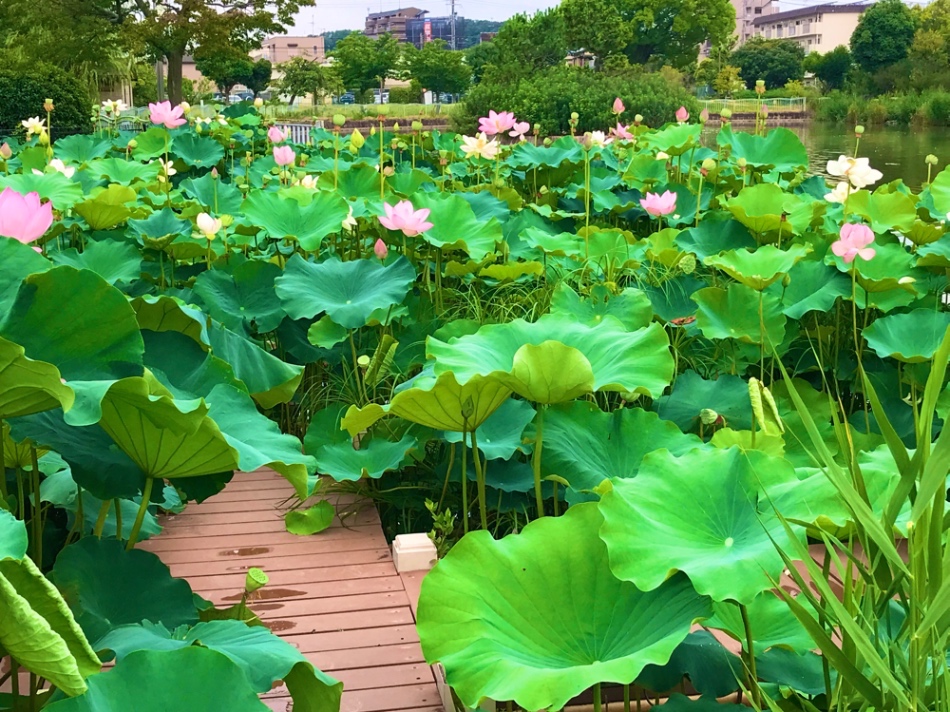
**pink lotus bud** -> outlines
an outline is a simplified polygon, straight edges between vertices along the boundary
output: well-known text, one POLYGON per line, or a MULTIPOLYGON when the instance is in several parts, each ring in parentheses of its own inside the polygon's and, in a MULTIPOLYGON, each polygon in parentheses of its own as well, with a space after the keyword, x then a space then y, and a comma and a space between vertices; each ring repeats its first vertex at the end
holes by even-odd
POLYGON ((689 118, 689 113, 685 107, 686 106, 682 106, 676 111, 675 115, 676 121, 681 124, 686 122, 689 118))
POLYGON ((701 112, 699 117, 700 123, 704 123, 708 122, 710 115, 708 110, 704 108, 701 112))
POLYGON ((12 156, 12 150, 8 143, 4 142, 0 147, 0 156, 5 160, 9 160, 12 156))
POLYGON ((213 167, 210 173, 211 173, 212 178, 216 179, 219 177, 219 173, 216 167, 213 167))
POLYGON ((384 261, 388 255, 388 249, 386 244, 381 239, 377 239, 374 245, 374 253, 379 260, 384 261))
POLYGON ((267 137, 272 143, 277 144, 281 143, 287 138, 287 134, 278 127, 276 126, 271 126, 268 130, 267 137))
POLYGON ((620 97, 616 97, 613 103, 612 112, 616 115, 621 115, 625 110, 625 106, 620 97))
POLYGON ((284 146, 274 146, 273 151, 273 157, 278 166, 288 166, 294 164, 296 156, 292 148, 286 145, 284 146))

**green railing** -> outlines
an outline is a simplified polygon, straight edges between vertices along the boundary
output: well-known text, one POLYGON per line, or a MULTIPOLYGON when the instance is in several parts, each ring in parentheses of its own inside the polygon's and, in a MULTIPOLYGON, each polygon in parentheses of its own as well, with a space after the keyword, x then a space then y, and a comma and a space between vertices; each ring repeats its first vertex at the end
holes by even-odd
POLYGON ((719 115, 723 109, 727 108, 735 114, 746 113, 756 113, 761 106, 765 105, 769 112, 790 112, 803 113, 807 111, 807 103, 804 97, 791 98, 749 99, 710 99, 701 101, 702 106, 712 115, 719 115))

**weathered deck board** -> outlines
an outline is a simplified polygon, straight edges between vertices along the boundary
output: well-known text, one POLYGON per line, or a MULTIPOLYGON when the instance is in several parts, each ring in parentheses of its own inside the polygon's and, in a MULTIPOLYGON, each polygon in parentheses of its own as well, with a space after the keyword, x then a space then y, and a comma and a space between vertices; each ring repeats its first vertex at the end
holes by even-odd
MULTIPOLYGON (((187 578, 195 592, 222 606, 239 600, 247 568, 258 567, 266 571, 271 581, 249 605, 274 632, 297 647, 318 667, 344 682, 342 712, 441 712, 441 704, 431 668, 425 664, 414 626, 415 579, 398 576, 375 509, 347 495, 332 498, 340 514, 329 530, 311 537, 298 537, 285 532, 283 517, 285 502, 294 495, 291 485, 273 472, 263 471, 236 476, 224 491, 199 505, 190 505, 182 514, 166 517, 162 535, 139 545, 158 554, 176 576, 187 578)), ((285 688, 277 688, 261 698, 271 710, 285 712, 291 708, 285 688)))

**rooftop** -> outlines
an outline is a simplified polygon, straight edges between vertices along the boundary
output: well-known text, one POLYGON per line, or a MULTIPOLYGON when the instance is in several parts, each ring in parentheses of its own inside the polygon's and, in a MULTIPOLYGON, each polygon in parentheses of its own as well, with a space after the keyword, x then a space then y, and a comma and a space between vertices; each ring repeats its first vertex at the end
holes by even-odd
POLYGON ((415 17, 428 11, 426 11, 413 7, 409 7, 367 14, 367 19, 378 19, 388 17, 404 16, 407 17, 415 17))
POLYGON ((753 20, 753 25, 758 26, 782 21, 788 19, 794 19, 820 13, 862 14, 868 7, 870 3, 861 3, 839 4, 826 4, 803 7, 757 17, 753 20))

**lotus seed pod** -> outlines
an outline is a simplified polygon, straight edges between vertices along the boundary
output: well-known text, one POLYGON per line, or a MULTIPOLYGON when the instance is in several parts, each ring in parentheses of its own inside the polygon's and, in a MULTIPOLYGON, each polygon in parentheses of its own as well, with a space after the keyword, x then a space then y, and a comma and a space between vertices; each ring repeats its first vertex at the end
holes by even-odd
POLYGON ((691 274, 695 271, 697 264, 696 256, 691 253, 687 253, 679 262, 679 267, 684 274, 691 274))
POLYGON ((224 214, 219 217, 222 227, 226 228, 230 226, 234 223, 234 216, 228 214, 224 214))
POLYGON ((423 125, 421 121, 417 120, 413 120, 411 124, 411 127, 413 131, 420 131, 423 129, 423 125))
POLYGON ((258 568, 252 567, 247 572, 245 582, 245 592, 248 594, 255 592, 264 586, 269 582, 269 578, 265 572, 258 568))
POLYGON ((700 418, 701 422, 705 425, 712 425, 719 419, 719 415, 714 409, 705 408, 700 411, 700 418))
POLYGON ((720 113, 720 117, 724 120, 726 120, 731 119, 732 115, 731 109, 725 108, 723 109, 722 109, 720 113))
POLYGON ((702 169, 706 171, 711 171, 715 170, 717 165, 715 160, 711 158, 706 158, 702 163, 702 169))
POLYGON ((44 102, 44 108, 46 112, 51 112, 55 109, 54 104, 52 98, 46 98, 44 102))
POLYGON ((580 120, 579 119, 579 114, 576 112, 572 112, 570 116, 571 120, 576 121, 580 120))
POLYGON ((936 166, 938 163, 938 159, 936 155, 932 154, 928 154, 925 159, 926 163, 929 165, 936 166))
POLYGON ((863 135, 865 131, 865 127, 862 125, 856 125, 854 131, 857 136, 863 135))
POLYGON ((337 127, 341 127, 345 125, 346 119, 345 115, 339 114, 334 114, 332 118, 332 123, 337 127))
POLYGON ((132 150, 136 149, 138 145, 136 140, 134 139, 130 139, 127 144, 128 149, 132 150))
POLYGON ((371 361, 370 357, 364 354, 358 357, 357 362, 358 366, 362 369, 367 369, 371 361))
POLYGON ((548 147, 552 145, 552 140, 549 138, 545 138, 543 142, 544 147, 548 147))
POLYGON ((644 118, 642 114, 636 114, 634 117, 634 123, 638 125, 643 122, 644 118))

